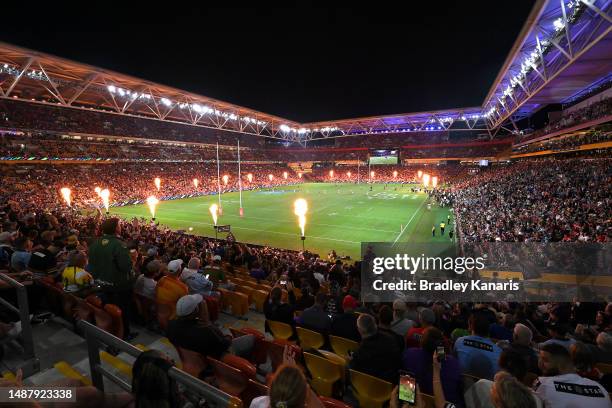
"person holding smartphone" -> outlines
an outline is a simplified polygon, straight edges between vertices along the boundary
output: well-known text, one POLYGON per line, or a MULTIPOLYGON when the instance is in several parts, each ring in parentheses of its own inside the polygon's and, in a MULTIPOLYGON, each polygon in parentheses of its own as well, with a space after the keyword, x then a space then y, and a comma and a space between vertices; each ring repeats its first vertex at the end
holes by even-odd
MULTIPOLYGON (((393 391, 390 401, 390 408, 425 408, 427 405, 420 390, 420 388, 413 374, 405 371, 400 371, 399 384, 393 391)), ((453 402, 447 402, 444 392, 440 375, 443 358, 435 351, 432 357, 433 379, 433 386, 434 408, 458 408, 453 402)))

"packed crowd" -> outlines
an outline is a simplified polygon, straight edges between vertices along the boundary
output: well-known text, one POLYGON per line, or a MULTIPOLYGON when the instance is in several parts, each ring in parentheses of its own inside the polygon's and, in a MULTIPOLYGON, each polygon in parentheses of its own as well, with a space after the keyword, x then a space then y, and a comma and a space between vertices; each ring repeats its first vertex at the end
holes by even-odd
POLYGON ((581 159, 559 160, 549 159, 518 162, 507 166, 499 165, 480 173, 478 177, 469 177, 453 185, 450 191, 436 191, 433 195, 450 199, 460 222, 463 237, 466 241, 539 242, 579 241, 586 242, 610 242, 612 236, 611 215, 612 179, 612 168, 610 159, 581 159))
MULTIPOLYGON (((95 187, 109 188, 111 205, 119 205, 141 201, 152 195, 165 199, 216 193, 218 189, 217 180, 217 168, 215 163, 187 164, 168 163, 160 164, 153 163, 139 164, 122 163, 122 164, 52 166, 48 165, 9 166, 0 166, 3 186, 11 186, 7 191, 14 197, 27 196, 30 203, 34 204, 35 209, 55 208, 65 205, 59 189, 66 187, 72 189, 72 199, 77 208, 100 207, 100 199, 94 191, 95 187), (161 178, 161 187, 158 192, 154 184, 154 177, 161 178), (193 179, 198 179, 198 186, 194 184, 193 179)), ((243 189, 265 188, 295 183, 300 181, 298 175, 283 165, 249 165, 243 164, 241 168, 243 189), (253 175, 250 182, 248 174, 253 175)), ((239 188, 237 163, 220 163, 221 192, 235 191, 239 188), (227 184, 223 180, 223 175, 228 175, 227 184)))
POLYGON ((608 142, 612 140, 612 134, 606 125, 600 130, 592 130, 584 134, 565 136, 546 140, 540 143, 535 143, 518 146, 513 147, 513 153, 518 154, 535 152, 548 150, 557 151, 571 150, 572 149, 584 145, 608 142))
POLYGON ((569 109, 565 112, 557 119, 549 123, 544 127, 524 136, 520 140, 521 142, 527 140, 536 138, 559 130, 568 128, 581 123, 586 123, 593 120, 611 115, 612 113, 612 98, 606 98, 579 109, 569 109))

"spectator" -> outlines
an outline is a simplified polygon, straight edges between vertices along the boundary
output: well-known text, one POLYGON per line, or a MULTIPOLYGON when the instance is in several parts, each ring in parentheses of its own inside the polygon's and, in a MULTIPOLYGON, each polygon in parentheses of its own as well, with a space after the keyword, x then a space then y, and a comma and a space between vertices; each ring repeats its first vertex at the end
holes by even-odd
POLYGON ((315 298, 315 304, 312 306, 304 310, 298 319, 298 323, 303 327, 323 333, 329 333, 331 328, 332 321, 330 316, 326 312, 325 308, 327 297, 324 293, 319 293, 315 298))
POLYGON ((93 277, 84 269, 87 264, 87 257, 83 252, 75 251, 69 255, 68 264, 64 269, 62 273, 62 280, 65 292, 76 292, 90 286, 93 282, 93 277))
POLYGON ((391 324, 393 317, 393 313, 390 307, 384 304, 379 310, 378 315, 378 332, 386 334, 395 340, 400 350, 403 351, 405 345, 404 338, 392 330, 391 329, 391 324))
POLYGON ((179 259, 175 259, 168 263, 168 274, 160 279, 157 284, 156 291, 156 303, 172 306, 173 311, 178 300, 189 293, 189 289, 179 278, 181 273, 183 260, 179 259))
POLYGON ((474 311, 470 316, 468 324, 471 335, 459 338, 455 343, 455 351, 460 363, 463 373, 469 374, 477 377, 492 380, 499 367, 498 362, 501 350, 489 337, 489 321, 485 313, 481 311, 474 311))
POLYGON ((189 293, 198 293, 206 297, 206 296, 219 295, 213 292, 213 283, 204 274, 200 273, 200 259, 195 257, 194 257, 189 260, 188 267, 183 270, 180 276, 181 280, 189 287, 189 293))
POLYGON ((413 327, 415 323, 407 317, 407 307, 405 302, 401 300, 397 299, 393 303, 393 320, 391 324, 391 329, 396 333, 404 338, 409 330, 413 327))
POLYGON ((608 408, 612 406, 608 393, 601 385, 594 381, 578 375, 572 363, 568 349, 562 345, 557 343, 545 344, 540 350, 539 365, 543 376, 539 377, 534 386, 534 390, 544 403, 544 407, 566 408, 575 407, 608 408))
POLYGON ((515 378, 507 373, 502 371, 495 375, 495 380, 491 389, 490 396, 493 408, 538 408, 542 406, 541 401, 526 387, 515 378))
POLYGON ((557 322, 553 322, 548 324, 548 333, 551 338, 547 340, 542 343, 540 343, 539 348, 541 348, 549 344, 559 344, 565 347, 569 350, 570 346, 575 343, 575 339, 566 337, 569 331, 567 325, 563 323, 557 322))
POLYGON ((379 333, 377 328, 375 319, 371 316, 367 314, 362 314, 357 321, 357 326, 362 340, 361 341, 359 347, 354 353, 350 360, 349 366, 352 369, 366 373, 392 383, 397 383, 398 379, 398 370, 400 366, 401 351, 394 339, 387 334, 379 333))
POLYGON ((13 238, 13 234, 7 231, 3 231, 5 232, 0 233, 0 267, 8 267, 11 261, 11 257, 14 251, 12 246, 13 238))
POLYGON ((134 292, 140 295, 155 301, 157 282, 154 278, 158 276, 161 269, 161 263, 156 260, 152 260, 146 264, 146 266, 144 274, 139 275, 135 282, 134 287, 134 292))
POLYGON ((130 332, 130 326, 132 294, 132 264, 128 249, 124 242, 117 238, 121 233, 121 226, 118 218, 108 218, 102 224, 102 231, 103 235, 92 244, 89 249, 89 267, 92 274, 102 285, 103 296, 105 303, 115 304, 121 309, 123 316, 124 336, 128 341, 138 334, 130 332))
POLYGON ((512 350, 516 352, 525 359, 526 366, 528 371, 534 373, 538 373, 538 357, 536 352, 532 347, 532 331, 526 326, 518 322, 514 327, 513 332, 513 340, 509 347, 512 350))
POLYGON ((151 408, 155 407, 178 408, 183 407, 186 402, 180 393, 177 383, 168 375, 168 371, 174 366, 165 354, 157 350, 149 350, 141 353, 133 364, 132 391, 134 398, 134 408, 151 408))
POLYGON ((419 347, 421 343, 421 338, 423 333, 428 327, 432 327, 435 322, 435 313, 431 309, 427 308, 423 308, 419 315, 419 319, 420 323, 419 327, 411 327, 408 331, 406 335, 406 347, 419 347))
POLYGON ((346 295, 343 300, 342 305, 344 312, 333 317, 330 334, 332 335, 349 339, 359 342, 361 339, 360 333, 357 328, 357 321, 358 315, 354 311, 358 306, 356 299, 350 295, 346 295))
POLYGON ((402 365, 405 370, 414 374, 421 391, 428 394, 433 394, 433 373, 435 366, 432 362, 438 363, 439 377, 447 400, 457 405, 461 406, 463 401, 461 393, 462 383, 461 371, 457 360, 454 356, 445 354, 445 356, 440 363, 432 357, 436 354, 437 347, 443 346, 443 335, 441 331, 434 327, 428 327, 422 334, 420 347, 409 348, 404 351, 402 357, 402 365))
POLYGON ((26 270, 31 259, 32 241, 26 237, 21 236, 14 240, 14 251, 11 257, 11 268, 17 272, 21 272, 26 270))
POLYGON ((286 285, 288 294, 289 303, 282 302, 282 290, 280 286, 275 286, 270 293, 267 300, 264 304, 264 313, 267 320, 277 321, 292 325, 294 324, 293 316, 294 312, 295 296, 293 292, 293 287, 291 282, 288 280, 286 285))

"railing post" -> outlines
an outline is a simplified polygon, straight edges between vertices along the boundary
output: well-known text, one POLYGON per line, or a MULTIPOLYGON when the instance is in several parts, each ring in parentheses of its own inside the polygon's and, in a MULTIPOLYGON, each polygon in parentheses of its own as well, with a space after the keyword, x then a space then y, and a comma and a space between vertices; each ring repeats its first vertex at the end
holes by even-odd
POLYGON ((23 341, 24 359, 24 363, 18 367, 22 369, 24 377, 28 377, 40 371, 40 363, 35 354, 32 330, 30 321, 27 290, 24 285, 4 273, 0 273, 0 279, 8 284, 17 291, 17 307, 0 296, 0 304, 6 307, 19 316, 21 324, 21 337, 23 341))
POLYGON ((98 369, 101 365, 100 353, 100 349, 101 343, 97 336, 89 330, 85 330, 88 351, 88 355, 90 367, 90 373, 93 385, 101 391, 104 391, 104 386, 103 375, 98 369))

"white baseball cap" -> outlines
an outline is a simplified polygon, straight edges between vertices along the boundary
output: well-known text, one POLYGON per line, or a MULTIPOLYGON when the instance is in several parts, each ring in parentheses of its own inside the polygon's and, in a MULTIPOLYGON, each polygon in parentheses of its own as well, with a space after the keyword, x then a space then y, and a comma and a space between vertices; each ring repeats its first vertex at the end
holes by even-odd
POLYGON ((168 264, 168 269, 171 273, 175 274, 179 272, 181 267, 183 263, 183 260, 181 259, 177 259, 170 261, 168 264))
POLYGON ((179 317, 184 317, 189 315, 194 312, 198 305, 202 302, 203 298, 200 294, 194 294, 190 295, 186 295, 182 297, 177 301, 176 308, 176 315, 179 317))

